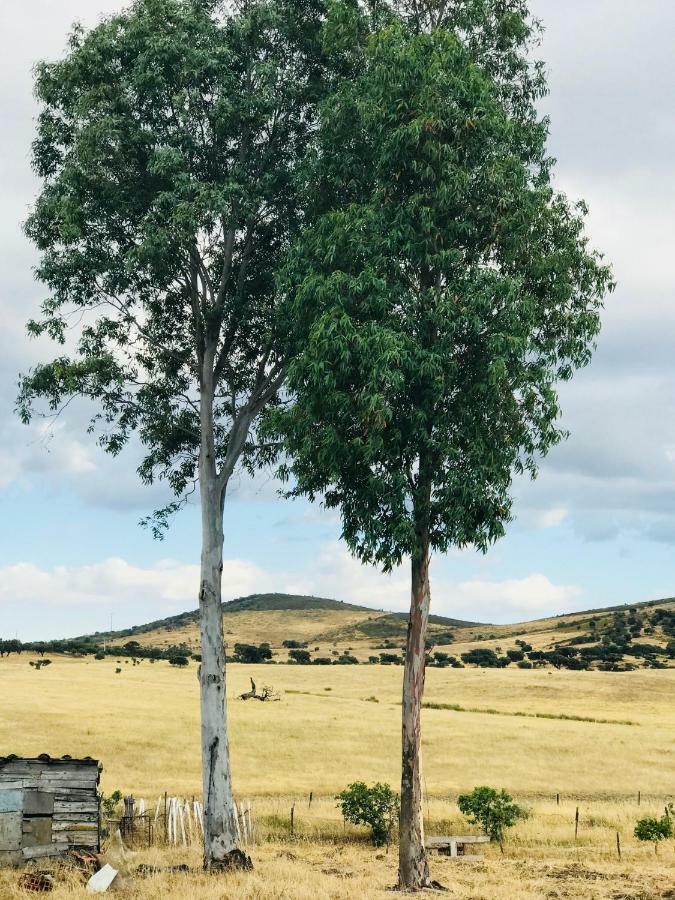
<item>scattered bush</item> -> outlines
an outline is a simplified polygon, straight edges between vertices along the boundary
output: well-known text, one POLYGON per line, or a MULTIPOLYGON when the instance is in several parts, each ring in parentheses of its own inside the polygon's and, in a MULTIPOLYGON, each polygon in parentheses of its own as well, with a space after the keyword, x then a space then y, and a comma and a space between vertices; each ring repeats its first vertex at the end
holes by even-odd
POLYGON ((51 664, 51 659, 41 659, 36 661, 29 661, 29 665, 37 670, 39 670, 43 667, 47 666, 51 664))
POLYGON ((380 655, 380 663, 383 665, 402 665, 402 659, 400 655, 392 653, 388 653, 382 652, 380 655))
POLYGON ((450 632, 435 635, 435 644, 441 646, 446 646, 452 643, 454 639, 454 634, 450 632))
POLYGON ((488 648, 477 648, 462 654, 460 659, 465 663, 474 664, 480 667, 487 667, 491 668, 500 667, 504 665, 494 651, 488 648))
POLYGON ((356 782, 349 785, 347 789, 335 797, 345 819, 353 824, 370 826, 372 834, 372 841, 375 846, 380 846, 389 841, 392 827, 398 814, 399 806, 399 798, 387 783, 377 783, 369 788, 364 782, 356 782))
POLYGON ((188 665, 189 661, 187 657, 182 655, 177 655, 169 658, 169 664, 173 666, 184 667, 188 665))
POLYGON ((356 657, 345 652, 335 660, 335 664, 342 665, 357 665, 359 662, 356 657))
POLYGON ((290 660, 299 665, 307 665, 311 663, 311 655, 308 650, 298 649, 290 649, 288 655, 290 660))
POLYGON ((233 661, 248 664, 254 664, 263 663, 272 657, 271 646, 265 642, 257 646, 252 644, 240 643, 238 642, 234 644, 234 652, 233 661))
POLYGON ((667 813, 660 818, 650 817, 646 817, 638 821, 635 827, 634 832, 635 837, 641 841, 652 841, 654 845, 655 854, 658 850, 658 846, 659 842, 673 836, 673 826, 671 816, 667 813))
POLYGON ((490 840, 498 842, 502 851, 505 830, 515 825, 517 821, 528 817, 527 811, 514 802, 511 796, 503 790, 499 792, 492 788, 485 786, 476 787, 470 794, 459 795, 458 804, 460 810, 467 818, 470 823, 479 825, 490 840))

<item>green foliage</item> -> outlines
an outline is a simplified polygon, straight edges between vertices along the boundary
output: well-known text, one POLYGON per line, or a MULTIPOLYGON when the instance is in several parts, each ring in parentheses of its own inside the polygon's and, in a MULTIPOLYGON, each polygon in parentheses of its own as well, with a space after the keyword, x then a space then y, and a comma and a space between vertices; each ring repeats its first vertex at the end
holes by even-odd
POLYGON ((121 790, 115 790, 109 795, 101 794, 100 809, 102 817, 105 821, 114 817, 118 806, 121 801, 123 796, 121 790))
POLYGON ((32 164, 43 186, 25 230, 42 255, 36 271, 47 292, 40 319, 29 323, 29 332, 75 346, 22 377, 18 405, 22 420, 29 421, 39 398, 55 413, 73 396, 89 397, 96 406, 91 425, 104 449, 116 455, 136 431, 146 451, 138 472, 144 482, 165 478, 177 498, 148 522, 158 536, 195 482, 202 430, 214 441, 217 471, 225 480, 239 461, 253 469, 270 451, 250 438, 257 413, 276 396, 284 373, 275 339, 276 273, 304 219, 301 163, 313 141, 316 104, 325 90, 321 35, 324 0, 257 0, 231 8, 221 0, 138 0, 89 30, 75 26, 65 57, 36 67, 35 91, 40 108, 32 164), (200 420, 200 402, 213 406, 213 422, 200 420))
POLYGON ((299 239, 284 272, 289 340, 295 353, 289 368, 289 385, 297 403, 270 415, 270 431, 284 437, 292 461, 280 473, 295 481, 290 493, 322 496, 326 505, 341 510, 344 538, 357 557, 390 569, 409 555, 421 555, 420 534, 437 550, 470 544, 483 549, 502 534, 510 515, 513 472, 536 472, 537 460, 562 438, 555 384, 588 362, 599 325, 599 309, 612 277, 584 236, 585 206, 571 203, 552 187, 545 145, 547 126, 533 108, 515 110, 504 101, 502 86, 481 67, 470 49, 445 28, 422 33, 398 22, 373 35, 365 47, 359 73, 341 87, 322 111, 321 152, 317 155, 313 179, 322 216, 299 239))
POLYGON ((370 826, 374 845, 379 846, 390 840, 392 827, 398 814, 399 806, 399 797, 386 783, 377 783, 368 788, 364 782, 356 782, 349 785, 347 789, 337 795, 338 805, 345 819, 353 824, 370 826))
POLYGON ((479 825, 491 841, 495 841, 502 845, 506 829, 514 826, 519 819, 524 819, 528 817, 528 812, 513 801, 512 797, 503 790, 499 792, 493 788, 483 786, 475 788, 470 794, 459 795, 458 804, 460 810, 467 818, 470 823, 479 825))
POLYGON ((178 655, 174 655, 169 658, 169 664, 173 666, 180 667, 184 667, 188 666, 189 662, 187 656, 178 655))
POLYGON ((259 646, 251 644, 237 642, 234 646, 234 652, 233 661, 242 663, 251 664, 262 663, 272 658, 272 652, 269 643, 261 643, 259 646))
POLYGON ((659 841, 673 837, 673 823, 668 811, 661 818, 650 817, 646 817, 638 821, 634 830, 634 834, 637 839, 645 842, 650 841, 654 843, 655 851, 657 850, 659 841))
POLYGON ((308 650, 300 649, 290 649, 288 655, 290 660, 297 664, 303 665, 307 665, 311 663, 311 655, 308 650))
POLYGON ((51 659, 41 659, 36 661, 29 661, 29 665, 39 671, 43 667, 51 665, 51 659))
POLYGON ((497 668, 503 665, 502 661, 492 649, 488 648, 476 648, 465 653, 461 654, 461 658, 464 663, 476 665, 480 667, 497 668))
POLYGON ((9 655, 14 652, 20 655, 23 649, 22 642, 17 639, 0 639, 0 659, 5 655, 9 655))
POLYGON ((123 798, 122 791, 116 790, 107 796, 102 793, 100 801, 99 812, 101 835, 103 837, 108 837, 110 833, 109 823, 111 819, 115 818, 119 805, 123 798))

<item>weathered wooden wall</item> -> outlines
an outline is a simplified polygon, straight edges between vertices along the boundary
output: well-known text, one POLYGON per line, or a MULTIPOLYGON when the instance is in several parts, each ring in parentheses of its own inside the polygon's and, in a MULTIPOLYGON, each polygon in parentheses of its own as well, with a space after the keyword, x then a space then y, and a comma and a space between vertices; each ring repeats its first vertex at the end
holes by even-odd
POLYGON ((0 863, 17 864, 39 857, 59 855, 71 849, 87 849, 95 852, 99 847, 99 804, 98 787, 100 768, 97 760, 41 757, 36 759, 0 758, 0 863))

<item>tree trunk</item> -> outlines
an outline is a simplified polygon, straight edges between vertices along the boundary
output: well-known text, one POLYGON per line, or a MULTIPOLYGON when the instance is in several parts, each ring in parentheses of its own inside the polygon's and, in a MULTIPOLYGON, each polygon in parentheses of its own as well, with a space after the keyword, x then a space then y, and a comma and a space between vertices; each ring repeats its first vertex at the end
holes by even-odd
POLYGON ((412 560, 411 604, 407 635, 403 688, 402 717, 402 766, 401 799, 399 830, 399 889, 420 890, 431 885, 424 843, 421 760, 421 709, 425 677, 425 646, 430 604, 429 565, 429 543, 428 530, 424 529, 419 536, 419 547, 412 560))
POLYGON ((223 510, 224 488, 218 481, 214 444, 213 419, 213 391, 209 379, 205 377, 200 398, 201 426, 201 447, 199 472, 202 532, 201 579, 199 596, 201 644, 200 688, 203 789, 204 869, 251 868, 251 860, 236 846, 236 812, 232 790, 226 710, 225 656, 221 599, 221 588, 223 553, 223 510))

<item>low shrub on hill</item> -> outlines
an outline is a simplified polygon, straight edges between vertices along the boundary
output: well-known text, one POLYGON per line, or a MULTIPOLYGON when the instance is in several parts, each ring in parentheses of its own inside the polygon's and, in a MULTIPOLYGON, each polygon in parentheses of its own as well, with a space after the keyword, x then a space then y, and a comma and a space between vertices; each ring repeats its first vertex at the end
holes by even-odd
POLYGON ((495 668, 502 667, 503 663, 494 651, 488 648, 476 648, 465 653, 461 654, 461 659, 464 663, 476 665, 480 667, 495 668))
POLYGON ((254 664, 263 663, 272 658, 272 652, 269 643, 264 642, 259 645, 250 644, 238 642, 234 644, 234 652, 233 661, 248 664, 254 664))

